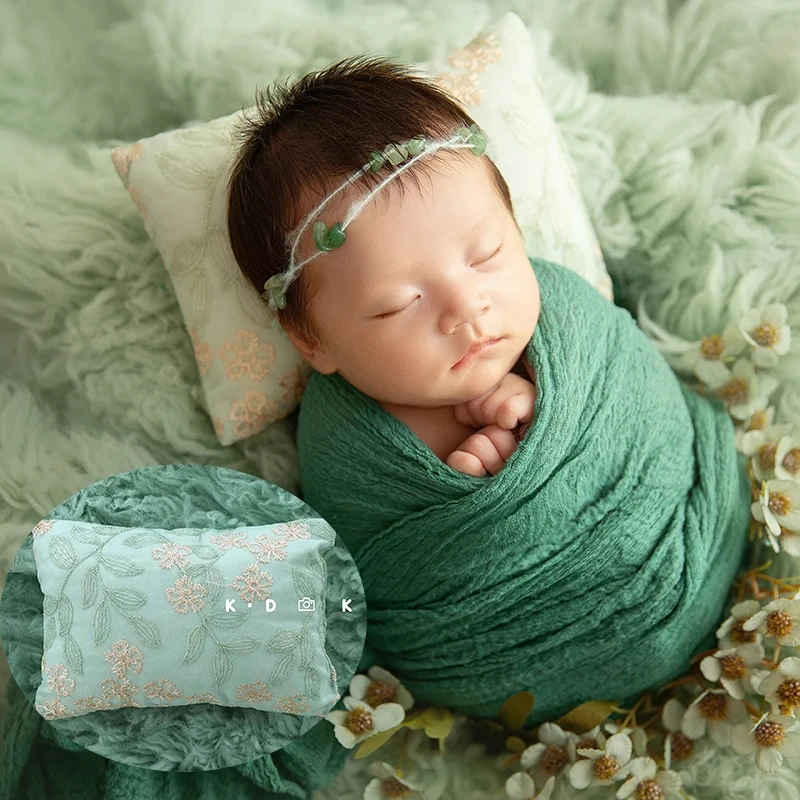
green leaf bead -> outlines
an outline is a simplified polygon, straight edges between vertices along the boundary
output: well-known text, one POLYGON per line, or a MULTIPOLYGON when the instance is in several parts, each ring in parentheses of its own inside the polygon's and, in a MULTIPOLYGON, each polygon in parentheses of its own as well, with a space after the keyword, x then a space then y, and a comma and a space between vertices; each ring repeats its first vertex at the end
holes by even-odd
POLYGON ((384 150, 384 155, 389 162, 394 166, 395 166, 402 162, 407 156, 407 152, 404 147, 401 149, 402 145, 399 147, 393 144, 388 144, 384 150))
POLYGON ((328 232, 326 241, 330 248, 340 248, 346 239, 346 234, 342 226, 342 222, 336 222, 328 232))
POLYGON ((408 151, 412 156, 417 156, 422 150, 426 143, 426 137, 418 136, 411 139, 407 142, 405 144, 408 151))
POLYGON ((319 220, 313 224, 313 236, 317 249, 321 251, 328 251, 334 249, 326 243, 327 232, 327 228, 324 222, 319 220))
POLYGON ((478 133, 471 137, 472 150, 476 156, 482 156, 486 149, 486 141, 482 134, 478 133))
POLYGON ((371 151, 369 157, 369 164, 372 172, 378 172, 384 164, 385 160, 382 154, 376 151, 371 151))

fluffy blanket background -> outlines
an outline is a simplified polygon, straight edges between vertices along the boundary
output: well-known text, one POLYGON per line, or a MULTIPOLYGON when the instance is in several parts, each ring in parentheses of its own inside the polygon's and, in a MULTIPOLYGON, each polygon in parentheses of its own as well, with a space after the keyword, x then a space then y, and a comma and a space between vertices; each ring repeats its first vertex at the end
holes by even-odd
MULTIPOLYGON (((621 303, 631 309, 676 369, 681 343, 721 329, 744 307, 784 301, 796 335, 800 325, 800 0, 700 0, 689 2, 606 0, 437 0, 395 0, 367 5, 349 0, 299 0, 293 3, 208 0, 29 0, 25 4, 4 0, 0 4, 0 350, 0 577, 33 525, 73 492, 111 475, 155 463, 207 463, 250 472, 295 492, 298 484, 294 417, 235 447, 221 448, 203 408, 192 348, 163 267, 109 158, 109 147, 184 124, 227 114, 250 103, 255 87, 289 74, 297 76, 356 52, 380 52, 411 63, 463 45, 489 21, 512 9, 535 31, 547 98, 576 163, 581 185, 621 303)), ((697 798, 800 798, 795 766, 770 775, 756 774, 751 761, 730 751, 706 765, 687 770, 686 779, 697 798)), ((464 758, 454 746, 442 760, 422 746, 405 775, 413 779, 415 770, 433 797, 496 798, 510 769, 490 768, 489 758, 464 758)), ((777 421, 800 422, 800 336, 778 366, 777 421)), ((320 798, 359 797, 369 779, 368 760, 353 761, 320 798)), ((0 688, 9 680, 5 659, 0 655, 0 688)), ((574 793, 586 799, 609 796, 604 791, 574 793)), ((396 764, 392 748, 375 754, 396 764)))

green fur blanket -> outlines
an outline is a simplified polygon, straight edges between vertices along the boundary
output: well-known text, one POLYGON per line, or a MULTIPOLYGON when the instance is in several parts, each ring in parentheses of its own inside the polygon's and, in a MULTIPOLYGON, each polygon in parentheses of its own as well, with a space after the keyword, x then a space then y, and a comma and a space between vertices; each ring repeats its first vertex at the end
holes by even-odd
POLYGON ((720 402, 704 399, 682 384, 627 311, 609 303, 580 276, 558 264, 536 259, 530 261, 539 282, 542 313, 525 353, 537 377, 538 393, 532 426, 497 476, 479 478, 459 473, 442 462, 409 428, 337 374, 313 373, 306 388, 299 415, 298 446, 304 500, 329 521, 350 549, 362 578, 368 609, 367 638, 382 665, 398 676, 417 699, 443 704, 472 716, 495 716, 508 696, 526 689, 536 697, 529 724, 556 718, 587 699, 621 699, 684 674, 694 653, 713 646, 729 590, 745 549, 750 516, 750 484, 743 456, 734 448, 733 423, 720 402))

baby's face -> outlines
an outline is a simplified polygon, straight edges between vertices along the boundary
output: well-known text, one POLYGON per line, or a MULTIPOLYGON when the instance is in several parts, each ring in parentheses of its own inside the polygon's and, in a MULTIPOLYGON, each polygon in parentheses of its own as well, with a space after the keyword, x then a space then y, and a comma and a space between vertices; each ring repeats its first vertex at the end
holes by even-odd
MULTIPOLYGON (((411 182, 402 196, 394 181, 381 190, 346 229, 346 240, 341 247, 325 253, 302 267, 311 270, 318 287, 309 310, 325 342, 310 350, 288 330, 289 338, 317 371, 327 374, 337 372, 360 391, 385 404, 435 408, 469 401, 488 391, 516 364, 532 336, 539 317, 540 301, 538 285, 514 220, 493 187, 485 160, 479 157, 457 162, 440 150, 434 175, 420 175, 421 191, 411 182), (455 366, 473 344, 488 337, 501 340, 466 362, 455 366)), ((357 192, 349 194, 337 205, 332 200, 320 216, 329 227, 343 218, 357 192)), ((299 251, 307 258, 309 237, 304 235, 299 251)))

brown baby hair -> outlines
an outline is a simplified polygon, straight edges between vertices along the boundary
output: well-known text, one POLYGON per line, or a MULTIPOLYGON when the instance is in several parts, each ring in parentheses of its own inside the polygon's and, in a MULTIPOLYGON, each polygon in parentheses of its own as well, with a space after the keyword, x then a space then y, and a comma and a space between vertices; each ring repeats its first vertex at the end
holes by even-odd
MULTIPOLYGON (((381 152, 387 144, 405 141, 420 134, 431 138, 449 138, 456 127, 475 124, 471 117, 452 95, 400 64, 378 56, 356 55, 300 78, 292 85, 275 83, 256 93, 254 118, 245 113, 233 137, 238 149, 229 175, 227 221, 232 252, 244 276, 261 295, 266 280, 287 268, 290 252, 285 238, 323 198, 369 161, 370 150, 381 152), (319 193, 315 203, 306 207, 301 192, 319 193)), ((308 309, 315 290, 308 268, 303 268, 287 288, 285 308, 277 311, 280 324, 309 344, 323 341, 308 309)), ((405 190, 404 177, 420 186, 418 176, 435 169, 436 154, 419 160, 391 183, 405 190)), ((494 162, 484 153, 493 184, 502 202, 515 217, 508 185, 494 162)), ((354 185, 368 191, 387 176, 384 168, 377 173, 366 172, 354 185)), ((447 150, 457 158, 475 158, 470 149, 447 150)), ((338 220, 325 220, 324 208, 321 217, 330 226, 338 220)))

